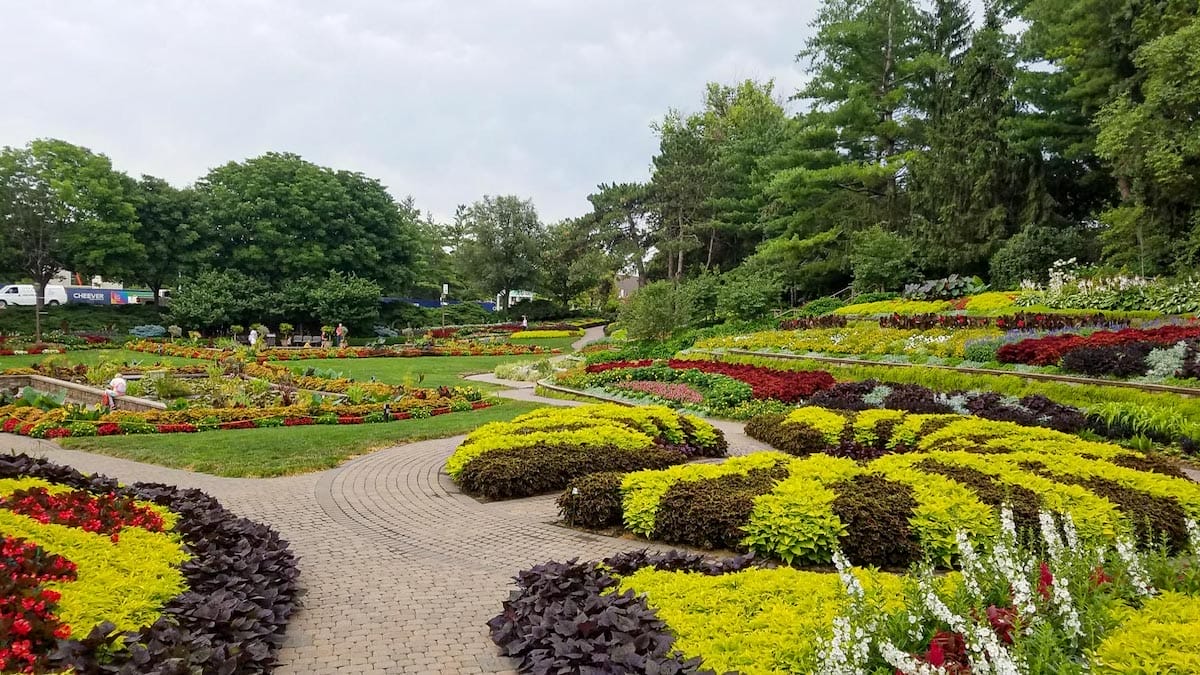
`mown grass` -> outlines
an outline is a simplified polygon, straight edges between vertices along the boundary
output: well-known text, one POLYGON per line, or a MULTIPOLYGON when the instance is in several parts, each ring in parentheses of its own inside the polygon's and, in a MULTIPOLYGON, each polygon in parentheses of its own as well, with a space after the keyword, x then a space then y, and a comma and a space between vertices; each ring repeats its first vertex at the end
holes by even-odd
POLYGON ((60 441, 64 447, 170 467, 229 477, 270 477, 319 471, 335 467, 352 457, 393 445, 467 433, 486 423, 506 420, 542 406, 528 402, 506 401, 478 411, 447 414, 430 418, 361 425, 322 425, 150 435, 65 438, 60 441))
MULTIPOLYGON (((287 363, 295 371, 301 373, 310 368, 328 369, 357 380, 374 380, 390 384, 408 384, 427 387, 469 385, 490 390, 494 387, 464 380, 464 375, 490 373, 498 364, 550 358, 548 354, 542 355, 498 356, 451 356, 404 358, 354 358, 309 360, 287 363)), ((578 338, 554 338, 526 341, 551 349, 560 349, 565 353, 570 352, 570 345, 578 338)))
POLYGON ((206 360, 157 355, 122 349, 95 349, 67 352, 63 354, 53 354, 0 356, 0 370, 11 368, 27 367, 51 357, 65 360, 71 363, 93 365, 103 360, 120 363, 139 363, 145 365, 159 363, 169 365, 205 364, 211 362, 206 360))

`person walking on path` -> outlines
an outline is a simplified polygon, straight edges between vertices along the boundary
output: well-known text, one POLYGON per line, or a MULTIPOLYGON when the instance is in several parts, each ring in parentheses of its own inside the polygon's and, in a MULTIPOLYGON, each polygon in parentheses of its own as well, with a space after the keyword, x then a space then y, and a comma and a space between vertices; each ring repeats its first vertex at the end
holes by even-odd
POLYGON ((348 334, 348 330, 340 321, 335 331, 336 339, 338 348, 345 348, 348 334))
POLYGON ((524 330, 528 328, 528 322, 527 317, 526 315, 522 315, 522 319, 521 324, 522 330, 524 330))

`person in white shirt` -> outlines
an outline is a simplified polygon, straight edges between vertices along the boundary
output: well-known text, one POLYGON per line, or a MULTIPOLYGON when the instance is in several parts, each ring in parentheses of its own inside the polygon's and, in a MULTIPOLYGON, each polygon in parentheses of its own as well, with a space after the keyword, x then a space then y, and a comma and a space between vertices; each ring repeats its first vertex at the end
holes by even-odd
POLYGON ((125 395, 127 388, 127 382, 119 372, 112 378, 102 397, 102 405, 110 410, 115 406, 115 399, 125 395))
POLYGON ((254 349, 258 340, 259 335, 256 328, 252 327, 249 333, 248 338, 249 344, 252 350, 254 349))

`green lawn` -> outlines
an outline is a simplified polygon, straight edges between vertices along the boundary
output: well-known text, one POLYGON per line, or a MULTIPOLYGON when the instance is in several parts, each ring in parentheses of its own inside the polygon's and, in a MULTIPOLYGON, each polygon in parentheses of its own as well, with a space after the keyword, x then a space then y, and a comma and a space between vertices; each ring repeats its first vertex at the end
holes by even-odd
MULTIPOLYGON (((410 384, 431 387, 469 384, 482 389, 494 389, 494 387, 464 380, 464 375, 492 372, 496 365, 503 363, 536 360, 550 356, 528 355, 514 356, 457 356, 394 358, 387 357, 375 358, 318 359, 294 362, 287 364, 300 374, 307 368, 329 369, 357 380, 374 380, 391 384, 410 384)), ((571 343, 579 338, 556 338, 527 341, 545 347, 569 352, 571 343)))
POLYGON ((64 354, 56 354, 0 356, 0 370, 11 368, 26 367, 51 357, 64 358, 72 363, 94 364, 103 359, 110 361, 149 364, 159 363, 175 365, 182 364, 203 364, 214 363, 206 360, 157 355, 122 349, 94 349, 68 352, 64 354))
POLYGON ((425 419, 360 425, 284 427, 151 435, 65 438, 60 441, 64 447, 171 467, 230 477, 267 477, 310 472, 332 468, 354 456, 396 444, 463 434, 489 422, 506 420, 542 406, 526 402, 506 401, 499 405, 473 412, 454 413, 425 419))

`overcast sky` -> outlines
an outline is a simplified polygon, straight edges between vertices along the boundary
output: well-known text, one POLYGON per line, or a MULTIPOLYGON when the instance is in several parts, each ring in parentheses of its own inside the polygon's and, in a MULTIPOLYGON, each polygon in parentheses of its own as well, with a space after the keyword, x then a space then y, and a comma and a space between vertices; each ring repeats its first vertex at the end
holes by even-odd
POLYGON ((657 143, 649 125, 673 107, 692 112, 701 104, 705 82, 775 78, 779 92, 789 96, 804 78, 794 56, 808 36, 817 1, 759 0, 199 0, 0 0, 0 40, 6 57, 0 85, 0 145, 21 145, 36 137, 58 137, 109 155, 121 171, 159 175, 178 185, 189 184, 213 166, 274 150, 295 152, 316 163, 363 172, 382 180, 397 198, 412 194, 418 207, 448 219, 456 206, 487 194, 513 193, 532 198, 545 221, 586 213, 586 194, 602 181, 646 180, 657 143))

